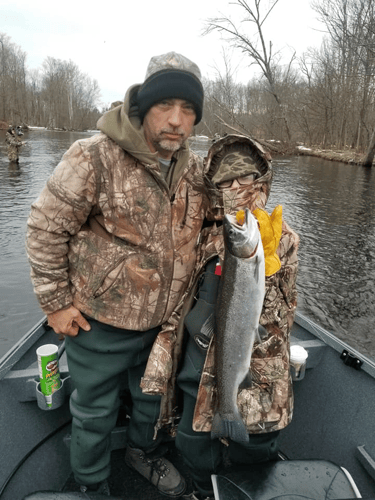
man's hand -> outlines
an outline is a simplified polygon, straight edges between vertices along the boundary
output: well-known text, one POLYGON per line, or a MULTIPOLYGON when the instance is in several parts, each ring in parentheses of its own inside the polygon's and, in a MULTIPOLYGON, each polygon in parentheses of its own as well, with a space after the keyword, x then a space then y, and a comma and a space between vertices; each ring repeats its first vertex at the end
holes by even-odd
POLYGON ((90 325, 82 315, 78 309, 73 306, 69 306, 69 307, 55 312, 47 315, 48 320, 48 324, 52 327, 56 334, 60 334, 74 337, 78 335, 79 327, 86 331, 90 331, 91 327, 90 325))

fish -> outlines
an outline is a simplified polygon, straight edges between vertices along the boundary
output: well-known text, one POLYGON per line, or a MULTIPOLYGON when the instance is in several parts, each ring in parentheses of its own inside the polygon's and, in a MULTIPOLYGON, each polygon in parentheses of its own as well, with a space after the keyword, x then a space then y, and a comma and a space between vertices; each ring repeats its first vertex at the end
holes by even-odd
POLYGON ((215 413, 212 424, 211 438, 228 438, 239 443, 245 443, 249 441, 248 434, 237 405, 237 396, 239 388, 251 386, 250 364, 253 346, 255 341, 259 341, 264 334, 264 328, 259 325, 259 321, 263 305, 265 290, 265 261, 262 241, 257 220, 247 207, 243 216, 237 217, 230 215, 225 215, 223 223, 224 245, 224 261, 215 310, 215 358, 217 393, 215 413))

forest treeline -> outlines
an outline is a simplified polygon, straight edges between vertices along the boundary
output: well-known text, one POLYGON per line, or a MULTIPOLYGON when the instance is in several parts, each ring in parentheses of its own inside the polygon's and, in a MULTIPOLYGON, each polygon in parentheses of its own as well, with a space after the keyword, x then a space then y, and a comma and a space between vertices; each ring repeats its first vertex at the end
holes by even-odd
POLYGON ((0 120, 6 123, 30 125, 71 130, 86 130, 94 127, 102 112, 97 108, 100 100, 100 89, 96 80, 81 72, 76 64, 71 61, 64 61, 48 56, 43 63, 41 69, 28 69, 26 65, 27 54, 4 33, 0 33, 0 120))
MULTIPOLYGON (((207 37, 213 31, 219 31, 227 48, 223 53, 225 70, 210 80, 204 79, 205 97, 204 119, 196 128, 195 133, 212 136, 238 130, 259 139, 283 141, 290 144, 300 143, 325 148, 352 148, 359 152, 364 152, 375 143, 375 28, 375 0, 314 0, 313 7, 326 34, 321 46, 310 49, 299 57, 294 53, 286 63, 284 53, 273 48, 272 37, 266 38, 267 20, 276 4, 286 0, 233 0, 227 8, 240 7, 244 17, 234 22, 230 15, 207 20, 205 30, 207 37), (244 64, 255 66, 254 77, 246 84, 237 83, 228 48, 244 53, 244 64)), ((94 128, 97 120, 103 110, 99 110, 100 90, 96 81, 83 74, 74 63, 47 57, 40 70, 29 70, 26 66, 26 54, 4 34, 0 35, 0 120, 23 122, 34 125, 81 130, 94 128)))

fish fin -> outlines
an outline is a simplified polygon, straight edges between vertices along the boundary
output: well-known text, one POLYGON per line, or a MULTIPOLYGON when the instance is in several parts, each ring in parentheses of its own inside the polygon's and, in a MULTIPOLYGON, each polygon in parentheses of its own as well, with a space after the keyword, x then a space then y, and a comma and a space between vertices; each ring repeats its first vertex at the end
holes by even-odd
POLYGON ((252 387, 252 379, 250 370, 249 370, 246 375, 242 382, 240 383, 239 388, 240 389, 244 389, 252 387))
POLYGON ((216 413, 212 422, 211 439, 227 437, 233 441, 240 443, 249 443, 249 436, 245 426, 241 418, 239 413, 235 414, 231 414, 229 417, 231 418, 222 418, 220 414, 216 413))

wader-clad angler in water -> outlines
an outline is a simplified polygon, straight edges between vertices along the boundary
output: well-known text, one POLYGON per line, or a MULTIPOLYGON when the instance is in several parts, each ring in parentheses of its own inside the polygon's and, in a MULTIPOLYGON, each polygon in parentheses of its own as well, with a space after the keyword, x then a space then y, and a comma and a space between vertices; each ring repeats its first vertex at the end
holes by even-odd
MULTIPOLYGON (((110 475, 110 434, 116 423, 119 405, 120 374, 127 372, 133 407, 127 434, 126 464, 147 478, 162 493, 171 497, 179 497, 185 491, 185 481, 173 465, 157 452, 161 437, 154 429, 160 412, 160 395, 152 396, 141 392, 140 383, 153 343, 187 291, 197 260, 197 242, 209 204, 204 182, 203 160, 189 149, 187 139, 203 114, 203 90, 199 68, 184 56, 173 52, 151 58, 144 83, 130 87, 123 104, 108 111, 97 123, 101 133, 74 143, 58 165, 39 198, 33 205, 29 220, 27 245, 34 287, 41 306, 55 332, 65 336, 69 368, 75 389, 69 402, 72 416, 71 466, 84 498, 94 498, 97 493, 108 493, 108 479, 110 475)), ((169 369, 162 354, 153 359, 166 373, 169 369)))
POLYGON ((8 151, 7 149, 8 157, 9 161, 15 163, 19 163, 19 151, 21 147, 26 143, 20 139, 23 135, 21 127, 16 127, 10 126, 6 134, 5 140, 8 145, 8 151))
MULTIPOLYGON (((279 431, 289 424, 292 418, 293 404, 292 385, 289 368, 289 334, 293 323, 296 301, 297 254, 299 239, 282 218, 282 209, 278 206, 270 216, 265 210, 272 179, 272 170, 269 158, 260 145, 245 136, 229 135, 213 143, 208 153, 205 167, 211 195, 211 212, 208 217, 219 222, 207 222, 201 234, 195 271, 188 291, 154 345, 142 383, 143 390, 156 394, 163 393, 160 424, 173 422, 175 403, 168 395, 172 392, 185 329, 188 338, 177 380, 179 386, 183 393, 183 414, 177 430, 176 445, 183 455, 194 482, 196 492, 189 495, 190 499, 213 497, 211 475, 219 466, 222 460, 223 445, 220 439, 212 439, 211 434, 213 417, 217 409, 218 391, 216 381, 217 366, 215 352, 218 340, 211 326, 216 304, 224 255, 223 228, 221 223, 224 213, 235 216, 237 211, 247 208, 256 216, 260 229, 265 259, 265 293, 260 320, 262 341, 254 344, 251 359, 251 387, 240 388, 237 397, 237 406, 249 438, 248 443, 238 443, 229 439, 228 455, 232 462, 251 463, 277 458, 277 438, 279 431), (170 371, 164 372, 156 361, 163 356, 170 371)), ((247 308, 247 300, 244 296, 243 309, 247 308)))

